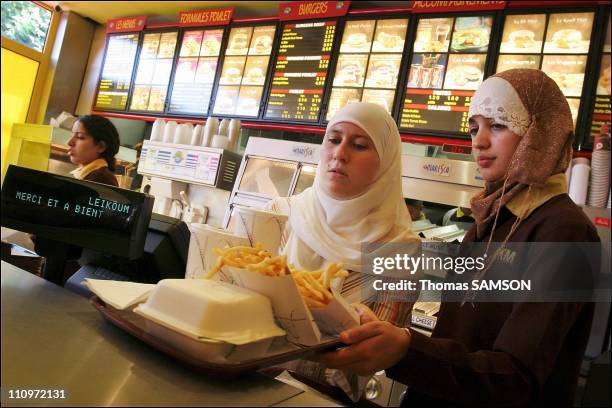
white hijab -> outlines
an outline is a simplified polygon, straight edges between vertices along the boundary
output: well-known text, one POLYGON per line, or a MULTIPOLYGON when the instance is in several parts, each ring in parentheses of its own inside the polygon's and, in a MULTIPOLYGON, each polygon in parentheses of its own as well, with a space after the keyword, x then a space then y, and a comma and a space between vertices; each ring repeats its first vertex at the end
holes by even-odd
POLYGON ((334 199, 323 190, 321 182, 327 169, 323 168, 320 160, 313 186, 292 198, 289 220, 291 231, 283 251, 288 255, 289 262, 301 268, 312 268, 313 259, 321 257, 328 262, 342 262, 345 268, 356 271, 362 271, 362 243, 414 242, 419 239, 411 230, 411 220, 402 195, 401 172, 401 142, 398 129, 391 116, 380 106, 369 103, 351 103, 336 113, 327 126, 327 131, 337 123, 346 122, 356 125, 368 134, 372 140, 381 161, 376 180, 362 195, 351 199, 343 200, 334 199))

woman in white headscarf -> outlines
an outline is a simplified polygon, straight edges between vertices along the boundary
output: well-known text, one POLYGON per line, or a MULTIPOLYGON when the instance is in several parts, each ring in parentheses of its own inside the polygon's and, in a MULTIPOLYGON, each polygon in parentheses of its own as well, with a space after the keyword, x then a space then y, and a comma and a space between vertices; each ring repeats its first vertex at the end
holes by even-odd
MULTIPOLYGON (((363 252, 362 244, 412 243, 421 241, 411 230, 411 219, 403 199, 401 180, 401 141, 397 127, 392 117, 380 106, 369 103, 351 103, 336 113, 328 124, 322 146, 320 159, 313 185, 297 196, 276 199, 268 206, 270 210, 287 214, 289 219, 284 235, 282 253, 286 254, 289 262, 300 268, 311 270, 319 269, 332 262, 341 262, 347 270, 360 272, 364 269, 363 260, 368 254, 363 252)), ((406 313, 390 312, 387 306, 388 315, 381 318, 396 321, 406 318, 406 313)), ((379 316, 384 313, 382 305, 379 316)))
MULTIPOLYGON (((350 288, 361 287, 357 292, 362 302, 367 303, 379 319, 401 326, 408 326, 413 298, 395 302, 379 292, 376 301, 368 301, 367 287, 371 287, 372 277, 364 273, 369 253, 374 246, 377 255, 384 254, 385 243, 417 245, 421 240, 411 231, 411 219, 402 195, 401 174, 401 141, 396 124, 390 115, 380 106, 368 103, 352 103, 337 112, 328 124, 322 146, 321 155, 313 185, 297 196, 276 199, 268 206, 270 210, 290 216, 283 236, 281 252, 287 255, 289 262, 302 269, 313 270, 319 269, 332 262, 340 262, 352 272, 342 293, 346 296, 350 288)), ((324 381, 341 387, 353 401, 358 400, 368 377, 358 378, 336 370, 325 370, 320 364, 302 360, 293 370, 294 375, 303 380, 315 380, 319 385, 324 381)))

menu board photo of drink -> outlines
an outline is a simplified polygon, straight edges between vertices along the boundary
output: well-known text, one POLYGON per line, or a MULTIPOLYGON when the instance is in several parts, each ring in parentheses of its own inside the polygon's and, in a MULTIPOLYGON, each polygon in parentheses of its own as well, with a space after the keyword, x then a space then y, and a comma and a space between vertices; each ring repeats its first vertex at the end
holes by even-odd
POLYGON ((409 75, 400 117, 400 128, 407 130, 436 131, 467 135, 468 131, 467 116, 471 99, 475 91, 483 81, 493 22, 493 16, 465 16, 463 17, 423 18, 418 21, 414 51, 410 66, 409 75))
POLYGON ((609 129, 611 122, 611 96, 612 92, 611 85, 611 48, 610 44, 611 40, 610 36, 611 30, 610 17, 608 16, 607 34, 606 34, 597 82, 594 103, 591 117, 590 130, 590 134, 592 138, 599 136, 603 125, 607 124, 609 129))
POLYGON ((553 79, 567 98, 575 126, 579 112, 588 54, 593 23, 594 13, 529 14, 508 15, 505 19, 499 56, 497 62, 496 73, 517 68, 540 69, 553 79))
POLYGON ((172 32, 156 33, 148 33, 144 34, 142 47, 139 59, 135 83, 130 105, 130 111, 164 112, 165 108, 166 97, 178 35, 177 31, 172 32))
POLYGON ((336 21, 316 21, 304 23, 284 23, 278 55, 275 61, 265 118, 269 119, 308 122, 318 122, 321 108, 321 104, 329 70, 329 63, 334 42, 336 26, 336 21))
POLYGON ((99 82, 98 91, 94 108, 102 110, 124 110, 126 109, 131 80, 138 47, 139 33, 131 33, 127 34, 112 34, 108 36, 108 40, 102 71, 99 82))
POLYGON ((207 114, 215 78, 224 30, 220 29, 207 29, 205 30, 188 30, 184 32, 174 77, 170 103, 169 112, 203 115, 207 114))
POLYGON ((243 27, 236 27, 231 29, 228 44, 226 51, 213 110, 213 114, 218 114, 254 117, 258 117, 267 72, 269 64, 273 41, 276 31, 276 26, 243 27))
POLYGON ((345 26, 340 47, 340 54, 337 61, 329 104, 326 116, 327 122, 340 109, 348 103, 366 101, 380 105, 390 113, 393 105, 408 25, 408 19, 383 19, 379 20, 364 20, 348 21, 345 26))

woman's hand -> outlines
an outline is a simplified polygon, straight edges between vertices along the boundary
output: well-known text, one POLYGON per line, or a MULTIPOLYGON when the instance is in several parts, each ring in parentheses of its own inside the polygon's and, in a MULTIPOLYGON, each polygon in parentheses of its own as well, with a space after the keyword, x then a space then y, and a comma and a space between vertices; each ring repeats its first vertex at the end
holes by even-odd
MULTIPOLYGON (((318 354, 313 360, 323 363, 326 367, 352 371, 360 375, 371 375, 381 370, 389 368, 399 362, 409 349, 411 338, 410 331, 395 326, 390 323, 376 319, 376 321, 368 321, 358 327, 344 331, 340 336, 340 340, 348 346, 332 352, 318 354)), ((366 313, 362 315, 362 323, 366 313)))

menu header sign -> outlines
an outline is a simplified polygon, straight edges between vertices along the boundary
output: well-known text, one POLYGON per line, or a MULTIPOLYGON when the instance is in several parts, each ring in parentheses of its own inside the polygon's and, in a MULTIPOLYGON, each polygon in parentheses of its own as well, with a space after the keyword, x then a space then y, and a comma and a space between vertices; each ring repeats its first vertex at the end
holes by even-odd
POLYGON ((343 16, 347 14, 350 5, 350 1, 304 1, 300 2, 295 2, 279 3, 279 17, 281 21, 285 21, 306 19, 325 18, 343 16))
POLYGON ((179 27, 198 26, 213 26, 228 25, 230 22, 235 8, 225 8, 223 9, 215 9, 194 11, 184 12, 180 12, 179 21, 179 27))
POLYGON ((138 17, 123 18, 107 20, 106 29, 106 33, 133 32, 138 31, 142 31, 145 26, 147 18, 146 16, 136 16, 138 17))
POLYGON ((490 10, 500 10, 505 8, 507 1, 413 1, 412 13, 454 12, 475 11, 490 10))

